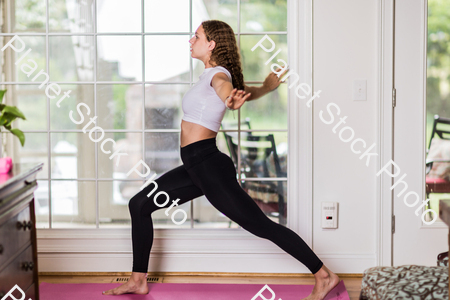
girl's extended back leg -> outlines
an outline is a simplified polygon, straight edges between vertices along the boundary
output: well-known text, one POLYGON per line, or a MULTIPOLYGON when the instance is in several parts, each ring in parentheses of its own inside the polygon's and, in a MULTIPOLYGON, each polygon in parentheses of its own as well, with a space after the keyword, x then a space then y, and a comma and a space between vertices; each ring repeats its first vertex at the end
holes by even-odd
MULTIPOLYGON (((134 196, 130 200, 128 205, 131 217, 132 233, 133 259, 133 265, 132 272, 138 272, 147 273, 148 267, 149 257, 153 241, 153 224, 151 214, 158 209, 163 209, 172 205, 172 200, 180 199, 178 206, 203 195, 202 190, 193 183, 189 175, 185 169, 184 164, 167 172, 152 182, 134 196), (159 208, 154 202, 154 197, 157 193, 162 191, 166 192, 171 200, 164 206, 159 208), (146 196, 153 191, 150 197, 146 196)), ((162 195, 158 196, 157 203, 161 204, 166 201, 166 197, 162 195)))
POLYGON ((323 264, 322 262, 300 236, 290 229, 272 221, 266 216, 254 201, 242 188, 237 181, 235 167, 230 157, 223 153, 217 153, 205 160, 200 164, 188 170, 189 174, 196 184, 200 187, 211 204, 221 212, 246 230, 259 237, 270 240, 282 249, 302 263, 314 274, 319 271, 323 264))

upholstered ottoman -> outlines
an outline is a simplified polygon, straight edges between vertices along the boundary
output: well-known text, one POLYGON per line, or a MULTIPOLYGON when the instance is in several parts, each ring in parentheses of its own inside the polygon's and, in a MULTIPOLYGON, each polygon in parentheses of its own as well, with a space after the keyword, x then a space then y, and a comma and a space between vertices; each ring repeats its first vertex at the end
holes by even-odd
POLYGON ((375 267, 364 270, 361 289, 360 300, 372 299, 381 300, 406 300, 410 299, 419 300, 429 300, 436 299, 449 300, 448 289, 448 266, 431 266, 409 265, 403 265, 394 267, 375 267))

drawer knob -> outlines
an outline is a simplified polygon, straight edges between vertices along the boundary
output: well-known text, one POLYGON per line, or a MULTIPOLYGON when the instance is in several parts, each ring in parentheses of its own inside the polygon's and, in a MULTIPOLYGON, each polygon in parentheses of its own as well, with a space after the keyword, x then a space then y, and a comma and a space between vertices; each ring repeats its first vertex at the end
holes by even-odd
POLYGON ((34 265, 33 262, 24 262, 23 261, 22 266, 21 268, 26 271, 31 270, 33 270, 34 265))
POLYGON ((23 228, 24 231, 28 228, 30 231, 33 227, 33 225, 32 221, 24 221, 22 222, 18 221, 17 224, 17 229, 19 230, 23 228))
POLYGON ((3 245, 0 244, 0 254, 3 254, 4 249, 3 245))

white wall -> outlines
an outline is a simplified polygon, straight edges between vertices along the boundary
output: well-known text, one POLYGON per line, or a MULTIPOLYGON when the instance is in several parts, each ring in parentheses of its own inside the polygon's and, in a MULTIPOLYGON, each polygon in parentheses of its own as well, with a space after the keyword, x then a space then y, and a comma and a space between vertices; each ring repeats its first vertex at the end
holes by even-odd
MULTIPOLYGON (((321 257, 337 257, 351 254, 375 259, 376 189, 376 175, 379 157, 372 157, 367 167, 365 158, 359 159, 360 154, 352 153, 350 146, 351 142, 343 142, 339 137, 339 130, 346 126, 351 127, 355 133, 354 139, 361 138, 366 142, 367 148, 377 142, 373 152, 378 152, 378 123, 377 111, 380 99, 377 91, 380 84, 378 78, 379 26, 379 0, 315 0, 313 10, 314 17, 313 36, 313 67, 314 91, 321 90, 320 98, 314 100, 313 123, 313 167, 314 177, 313 194, 314 204, 313 237, 314 251, 321 257), (339 201, 339 220, 338 229, 321 229, 321 205, 322 201, 339 201), (353 79, 367 79, 367 101, 352 101, 353 79), (330 121, 331 117, 327 109, 328 103, 335 103, 341 110, 339 116, 335 107, 330 108, 334 120, 329 126, 318 117, 321 110, 325 120, 330 121), (346 115, 346 123, 339 126, 336 132, 332 132, 332 128, 346 115)), ((346 272, 362 272, 366 266, 349 264, 346 272)), ((350 131, 344 131, 342 138, 347 140, 351 135, 350 131)), ((360 143, 354 147, 365 151, 360 143)), ((374 260, 371 266, 376 265, 374 260)))

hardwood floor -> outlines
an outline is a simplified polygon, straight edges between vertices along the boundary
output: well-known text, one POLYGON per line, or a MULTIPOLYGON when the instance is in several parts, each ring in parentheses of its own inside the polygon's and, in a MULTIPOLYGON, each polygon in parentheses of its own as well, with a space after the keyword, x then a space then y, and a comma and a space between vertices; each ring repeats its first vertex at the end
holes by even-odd
MULTIPOLYGON (((166 273, 162 274, 154 273, 149 273, 148 277, 161 277, 163 283, 215 283, 254 284, 289 284, 299 284, 314 285, 314 276, 307 274, 294 275, 286 274, 249 274, 227 273, 194 273, 190 274, 182 273, 166 273)), ((116 282, 116 277, 124 277, 129 278, 131 273, 124 272, 116 273, 44 273, 39 273, 39 283, 43 282, 52 283, 107 283, 116 282)), ((351 300, 359 300, 360 289, 362 280, 362 274, 337 274, 344 282, 351 300)))

